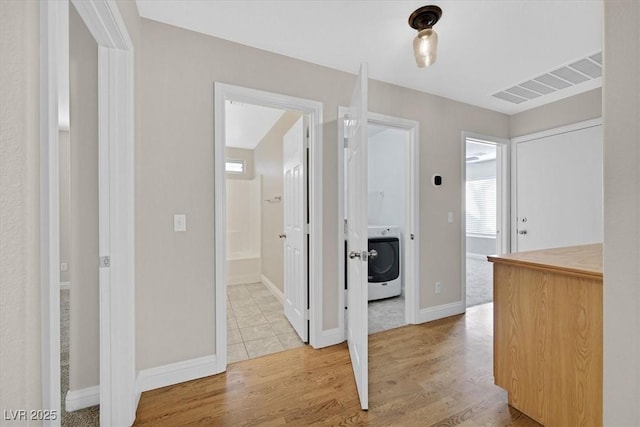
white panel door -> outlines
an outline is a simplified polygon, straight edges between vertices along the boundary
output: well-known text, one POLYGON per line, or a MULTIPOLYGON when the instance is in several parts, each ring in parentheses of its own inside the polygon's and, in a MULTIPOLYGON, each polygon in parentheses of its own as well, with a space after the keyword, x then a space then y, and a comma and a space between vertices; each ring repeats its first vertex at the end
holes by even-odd
POLYGON ((368 221, 367 148, 367 90, 367 65, 362 63, 352 96, 348 113, 346 130, 347 140, 347 204, 346 208, 347 230, 347 299, 347 337, 349 350, 362 409, 368 409, 368 251, 368 221))
POLYGON ((284 258, 284 313, 287 318, 300 337, 304 342, 308 342, 307 293, 307 242, 306 238, 307 218, 307 191, 306 164, 307 154, 304 117, 300 117, 284 136, 283 141, 283 177, 284 195, 283 199, 284 217, 284 258))
POLYGON ((590 127, 520 143, 517 146, 517 251, 524 251, 603 242, 603 184, 602 125, 590 127))

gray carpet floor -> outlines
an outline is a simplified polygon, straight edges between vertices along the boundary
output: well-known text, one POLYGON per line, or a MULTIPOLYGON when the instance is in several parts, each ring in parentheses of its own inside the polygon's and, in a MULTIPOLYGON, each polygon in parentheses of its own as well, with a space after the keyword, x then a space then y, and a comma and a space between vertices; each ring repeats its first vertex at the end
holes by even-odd
POLYGON ((371 334, 395 328, 406 325, 405 318, 405 300, 404 296, 397 296, 395 297, 368 302, 368 333, 371 334))
POLYGON ((65 406, 65 399, 69 386, 69 335, 70 313, 70 291, 67 289, 60 292, 60 338, 61 352, 60 356, 61 364, 61 425, 64 427, 86 427, 99 426, 99 406, 95 406, 71 412, 67 412, 65 406))
POLYGON ((493 301, 493 275, 492 264, 485 259, 480 259, 467 257, 466 261, 467 297, 466 301, 467 307, 488 303, 493 301))

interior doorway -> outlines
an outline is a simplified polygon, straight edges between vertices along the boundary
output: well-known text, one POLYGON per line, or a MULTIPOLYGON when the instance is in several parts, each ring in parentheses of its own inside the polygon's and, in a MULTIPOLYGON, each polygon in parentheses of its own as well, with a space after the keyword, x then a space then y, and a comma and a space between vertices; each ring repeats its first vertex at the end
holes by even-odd
POLYGON ((215 177, 216 331, 216 360, 218 373, 226 370, 227 363, 278 351, 308 342, 315 347, 322 346, 322 222, 321 218, 322 178, 321 155, 322 103, 240 87, 215 83, 215 177), (261 128, 257 136, 234 135, 235 125, 240 133, 261 128), (251 139, 255 140, 253 149, 237 147, 251 139), (233 119, 237 116, 254 116, 251 120, 233 119))
POLYGON ((308 340, 308 326, 306 317, 308 284, 306 273, 308 264, 306 234, 296 234, 307 222, 306 177, 307 163, 305 126, 306 118, 302 112, 262 106, 230 100, 225 100, 226 241, 227 259, 227 351, 228 363, 249 359, 301 346, 308 340))
POLYGON ((407 324, 406 319, 404 260, 405 251, 404 242, 407 237, 407 228, 405 212, 408 182, 405 170, 407 159, 410 137, 408 130, 383 124, 371 123, 368 127, 368 183, 368 251, 376 250, 376 255, 368 260, 368 279, 369 283, 368 302, 368 330, 370 334, 399 327, 407 324))
POLYGON ((507 247, 508 234, 505 230, 508 223, 508 216, 505 211, 507 206, 506 165, 507 157, 505 153, 507 147, 506 143, 493 138, 466 135, 464 139, 464 219, 464 262, 466 299, 466 307, 493 302, 493 274, 492 265, 487 260, 488 255, 504 253, 507 247))
MULTIPOLYGON (((367 203, 368 251, 376 250, 376 256, 368 258, 368 333, 372 334, 417 322, 419 285, 419 267, 416 261, 419 257, 418 237, 419 233, 418 213, 419 160, 418 143, 419 127, 418 122, 369 112, 367 131, 367 203)), ((346 148, 340 148, 339 163, 343 165, 339 179, 341 192, 339 212, 344 223, 348 195, 347 180, 346 148)), ((346 242, 339 254, 340 278, 346 294, 341 300, 342 305, 346 300, 347 279, 346 242)), ((339 241, 346 241, 344 227, 339 228, 339 241)), ((342 136, 346 125, 340 119, 339 131, 342 136)), ((340 108, 339 117, 344 117, 346 109, 340 108)))
MULTIPOLYGON (((135 418, 136 396, 135 384, 134 285, 133 255, 135 251, 134 230, 134 170, 133 45, 117 5, 103 0, 88 2, 72 0, 74 6, 98 46, 98 112, 99 118, 98 195, 99 202, 98 251, 101 258, 92 260, 99 265, 100 296, 99 301, 99 386, 84 390, 86 401, 100 403, 100 424, 105 425, 131 425, 135 418), (118 261, 111 265, 112 258, 118 261)), ((42 369, 42 406, 60 413, 61 406, 60 331, 60 268, 59 141, 60 121, 59 108, 64 96, 60 78, 68 58, 61 46, 62 36, 68 27, 62 18, 68 11, 68 2, 40 2, 40 102, 41 106, 40 123, 41 174, 40 201, 42 222, 40 228, 42 289, 41 287, 43 328, 41 345, 42 369)), ((57 426, 59 418, 49 423, 57 426)))

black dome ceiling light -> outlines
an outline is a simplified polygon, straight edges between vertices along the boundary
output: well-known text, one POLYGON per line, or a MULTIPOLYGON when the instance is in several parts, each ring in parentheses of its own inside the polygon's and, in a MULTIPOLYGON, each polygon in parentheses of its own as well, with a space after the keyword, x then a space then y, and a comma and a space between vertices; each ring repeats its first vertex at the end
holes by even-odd
POLYGON ((432 28, 442 16, 442 11, 440 7, 433 5, 424 6, 414 11, 410 16, 408 21, 410 26, 419 32, 413 42, 413 48, 417 66, 422 68, 432 65, 436 60, 438 37, 437 33, 432 28))

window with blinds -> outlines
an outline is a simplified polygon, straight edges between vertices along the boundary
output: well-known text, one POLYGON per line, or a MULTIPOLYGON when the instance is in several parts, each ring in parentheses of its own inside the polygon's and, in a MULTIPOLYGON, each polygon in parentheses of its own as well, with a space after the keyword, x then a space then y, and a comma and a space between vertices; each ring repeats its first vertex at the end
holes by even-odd
POLYGON ((466 182, 466 233, 471 234, 487 236, 496 236, 496 178, 482 178, 466 182))

